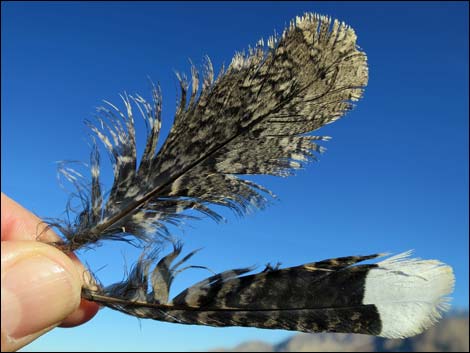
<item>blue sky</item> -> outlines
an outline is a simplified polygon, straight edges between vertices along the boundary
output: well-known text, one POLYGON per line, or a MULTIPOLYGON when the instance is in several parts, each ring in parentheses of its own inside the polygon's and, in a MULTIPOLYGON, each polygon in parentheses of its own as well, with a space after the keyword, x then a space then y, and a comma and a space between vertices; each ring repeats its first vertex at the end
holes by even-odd
MULTIPOLYGON (((242 50, 259 39, 281 31, 291 18, 309 11, 328 15, 346 22, 356 30, 359 44, 368 55, 370 78, 364 97, 346 117, 321 129, 319 133, 334 138, 324 144, 329 150, 319 160, 289 179, 268 177, 256 178, 280 197, 270 207, 241 219, 225 211, 228 223, 216 224, 210 220, 196 221, 177 234, 184 239, 186 251, 205 247, 191 262, 219 271, 236 267, 280 261, 285 267, 332 257, 380 252, 400 252, 411 249, 421 258, 437 258, 453 266, 457 279, 453 300, 454 307, 468 309, 468 4, 464 2, 396 3, 351 2, 211 3, 89 2, 80 3, 2 2, 2 191, 40 216, 61 217, 67 196, 57 183, 55 161, 66 159, 88 161, 89 149, 84 119, 90 118, 103 99, 119 103, 119 94, 125 91, 150 97, 147 76, 160 83, 163 93, 163 133, 167 132, 173 119, 177 88, 174 71, 189 73, 189 58, 198 66, 207 53, 217 69, 224 63, 228 64, 236 50, 242 50)), ((92 321, 78 328, 54 330, 23 350, 150 350, 202 350, 220 346, 231 346, 249 338, 275 342, 290 336, 291 332, 238 328, 215 328, 169 324, 150 320, 139 320, 104 308, 92 321)), ((104 283, 122 279, 124 258, 130 264, 137 253, 129 247, 109 244, 98 249, 80 254, 104 283)), ((203 269, 184 272, 175 282, 174 294, 208 275, 203 269)), ((137 131, 144 138, 144 126, 137 131)))

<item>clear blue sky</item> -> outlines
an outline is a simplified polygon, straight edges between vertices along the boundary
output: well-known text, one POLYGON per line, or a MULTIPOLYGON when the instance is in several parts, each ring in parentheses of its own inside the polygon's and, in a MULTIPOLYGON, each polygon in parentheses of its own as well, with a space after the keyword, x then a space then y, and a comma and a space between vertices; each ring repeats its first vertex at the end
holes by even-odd
MULTIPOLYGON (((51 217, 61 216, 68 195, 58 186, 54 161, 66 159, 88 161, 89 148, 83 119, 90 118, 103 99, 119 103, 118 93, 139 92, 149 98, 148 76, 160 83, 163 93, 163 131, 167 133, 173 118, 177 88, 174 70, 189 73, 189 58, 198 66, 206 54, 210 56, 216 68, 229 63, 234 53, 277 31, 281 32, 290 19, 307 11, 329 15, 346 22, 356 30, 359 44, 369 56, 370 80, 364 98, 346 117, 322 129, 319 133, 333 137, 320 161, 288 179, 266 178, 258 179, 280 196, 271 207, 242 219, 225 212, 228 223, 218 225, 209 220, 193 222, 184 230, 185 250, 205 247, 191 262, 219 271, 241 266, 279 261, 286 266, 332 257, 389 251, 394 253, 414 249, 418 257, 439 259, 453 266, 457 278, 453 304, 459 308, 468 308, 468 9, 467 2, 398 3, 344 2, 225 3, 53 2, 2 2, 2 191, 40 216, 51 217)), ((217 346, 231 346, 249 338, 276 342, 288 336, 291 332, 238 328, 215 328, 179 325, 137 319, 104 308, 91 322, 78 328, 54 330, 24 350, 202 350, 217 346)), ((124 257, 131 264, 135 250, 111 245, 81 254, 104 283, 122 278, 124 257)), ((173 294, 209 274, 201 270, 191 270, 177 278, 173 294)))

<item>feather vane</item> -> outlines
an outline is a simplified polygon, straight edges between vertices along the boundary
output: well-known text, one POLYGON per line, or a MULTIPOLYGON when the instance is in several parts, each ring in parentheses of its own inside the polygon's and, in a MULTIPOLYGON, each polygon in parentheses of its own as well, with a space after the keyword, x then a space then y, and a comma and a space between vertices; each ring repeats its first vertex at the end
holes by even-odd
POLYGON ((170 237, 165 224, 178 223, 185 216, 182 212, 191 208, 220 221, 221 216, 211 209, 210 205, 226 206, 241 215, 252 209, 265 207, 268 196, 274 196, 270 191, 251 181, 242 179, 240 175, 259 174, 281 176, 290 175, 325 149, 317 144, 329 137, 304 135, 340 118, 353 107, 353 102, 361 97, 368 78, 366 56, 357 46, 355 33, 349 26, 316 14, 307 14, 294 20, 281 36, 270 38, 266 47, 261 40, 246 53, 237 53, 226 70, 220 72, 215 81, 212 62, 206 57, 201 88, 198 70, 193 66, 191 70, 191 92, 187 79, 178 74, 181 96, 170 133, 160 150, 156 151, 161 122, 161 94, 159 88, 153 87, 153 104, 147 102, 140 96, 123 96, 125 113, 110 103, 99 111, 98 124, 87 123, 93 133, 105 146, 114 164, 114 182, 107 198, 101 192, 99 178, 99 157, 97 148, 93 148, 91 165, 92 179, 90 197, 84 201, 84 209, 74 223, 56 225, 69 240, 69 251, 105 239, 118 239, 133 236, 147 242, 170 237), (133 104, 138 108, 148 127, 147 142, 140 164, 137 165, 133 104))
POLYGON ((189 268, 205 268, 201 266, 180 267, 198 251, 193 251, 174 264, 182 249, 181 243, 174 242, 167 226, 181 224, 182 220, 196 217, 187 211, 192 210, 217 220, 223 219, 212 206, 224 206, 243 216, 250 210, 264 207, 273 193, 257 183, 244 179, 243 175, 290 176, 325 150, 319 143, 328 140, 327 136, 308 134, 344 116, 362 96, 368 78, 367 57, 356 44, 356 36, 352 28, 336 20, 314 14, 306 14, 293 20, 281 35, 269 38, 266 45, 262 39, 245 53, 237 53, 228 67, 215 76, 211 60, 206 58, 201 78, 197 68, 191 67, 191 82, 183 75, 177 74, 181 92, 173 125, 161 148, 157 150, 161 121, 162 100, 160 88, 153 85, 151 104, 140 96, 123 95, 124 113, 111 103, 99 109, 96 123, 87 122, 93 137, 104 145, 113 164, 114 180, 109 192, 104 194, 100 181, 100 155, 95 142, 90 157, 91 180, 89 184, 78 171, 64 164, 59 172, 74 185, 82 207, 74 221, 51 221, 50 225, 58 228, 66 239, 57 246, 67 251, 96 245, 103 240, 139 241, 147 246, 126 280, 105 287, 97 282, 82 289, 82 297, 137 317, 187 324, 218 326, 244 326, 312 332, 334 332, 361 333, 393 338, 402 338, 418 334, 435 322, 448 307, 446 296, 453 290, 454 278, 451 267, 435 260, 410 259, 408 252, 374 264, 357 264, 381 255, 343 257, 287 268, 268 265, 260 273, 248 274, 253 268, 234 269, 213 275, 188 288, 170 300, 170 288, 177 274, 189 268), (147 138, 144 151, 138 164, 134 111, 136 107, 146 124, 147 138), (173 251, 157 261, 160 248, 156 242, 173 241, 173 251))
POLYGON ((242 326, 310 332, 327 332, 358 333, 393 338, 402 338, 418 334, 438 320, 447 308, 447 296, 452 290, 454 282, 451 267, 435 260, 409 259, 410 252, 400 254, 378 263, 357 265, 358 263, 379 257, 384 254, 335 258, 288 268, 279 269, 268 265, 264 271, 248 275, 255 268, 245 268, 226 271, 212 276, 188 288, 168 301, 170 285, 177 272, 177 268, 195 253, 190 254, 171 268, 171 262, 182 252, 179 244, 174 247, 174 251, 162 259, 155 267, 149 281, 149 264, 155 261, 154 257, 141 258, 132 272, 131 280, 106 287, 83 288, 83 297, 133 316, 183 324, 195 324, 221 327, 230 326, 242 326), (149 293, 147 287, 153 288, 149 293))

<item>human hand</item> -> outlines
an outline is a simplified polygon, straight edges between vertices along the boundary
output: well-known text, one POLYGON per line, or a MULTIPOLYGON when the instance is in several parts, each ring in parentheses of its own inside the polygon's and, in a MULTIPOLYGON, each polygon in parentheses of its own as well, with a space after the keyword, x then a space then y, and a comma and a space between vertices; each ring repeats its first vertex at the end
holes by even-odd
MULTIPOLYGON (((81 289, 84 278, 85 269, 76 256, 72 254, 68 256, 52 246, 36 241, 37 236, 46 226, 34 215, 2 193, 1 198, 1 311, 1 351, 14 351, 24 346, 55 327, 70 327, 79 325, 91 319, 98 310, 99 306, 95 303, 81 299, 81 289)), ((53 242, 61 239, 51 230, 47 230, 41 236, 41 241, 53 242)))

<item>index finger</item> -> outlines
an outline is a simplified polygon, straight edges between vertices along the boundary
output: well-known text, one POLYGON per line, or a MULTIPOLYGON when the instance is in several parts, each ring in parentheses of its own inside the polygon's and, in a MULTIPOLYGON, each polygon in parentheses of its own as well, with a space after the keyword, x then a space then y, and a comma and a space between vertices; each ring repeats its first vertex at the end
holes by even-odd
MULTIPOLYGON (((2 193, 1 198, 2 207, 1 208, 1 241, 14 241, 25 240, 47 242, 56 242, 62 239, 42 220, 2 193)), ((83 299, 79 308, 62 322, 61 326, 66 327, 76 326, 89 320, 95 315, 99 307, 96 303, 83 299)), ((71 258, 80 273, 84 274, 87 272, 85 268, 78 258, 73 252, 66 254, 71 258)), ((84 275, 82 280, 87 281, 84 275)))
POLYGON ((46 223, 29 211, 27 210, 3 193, 1 193, 1 241, 24 240, 39 240, 37 236, 40 236, 40 240, 46 242, 54 242, 62 240, 46 223))

